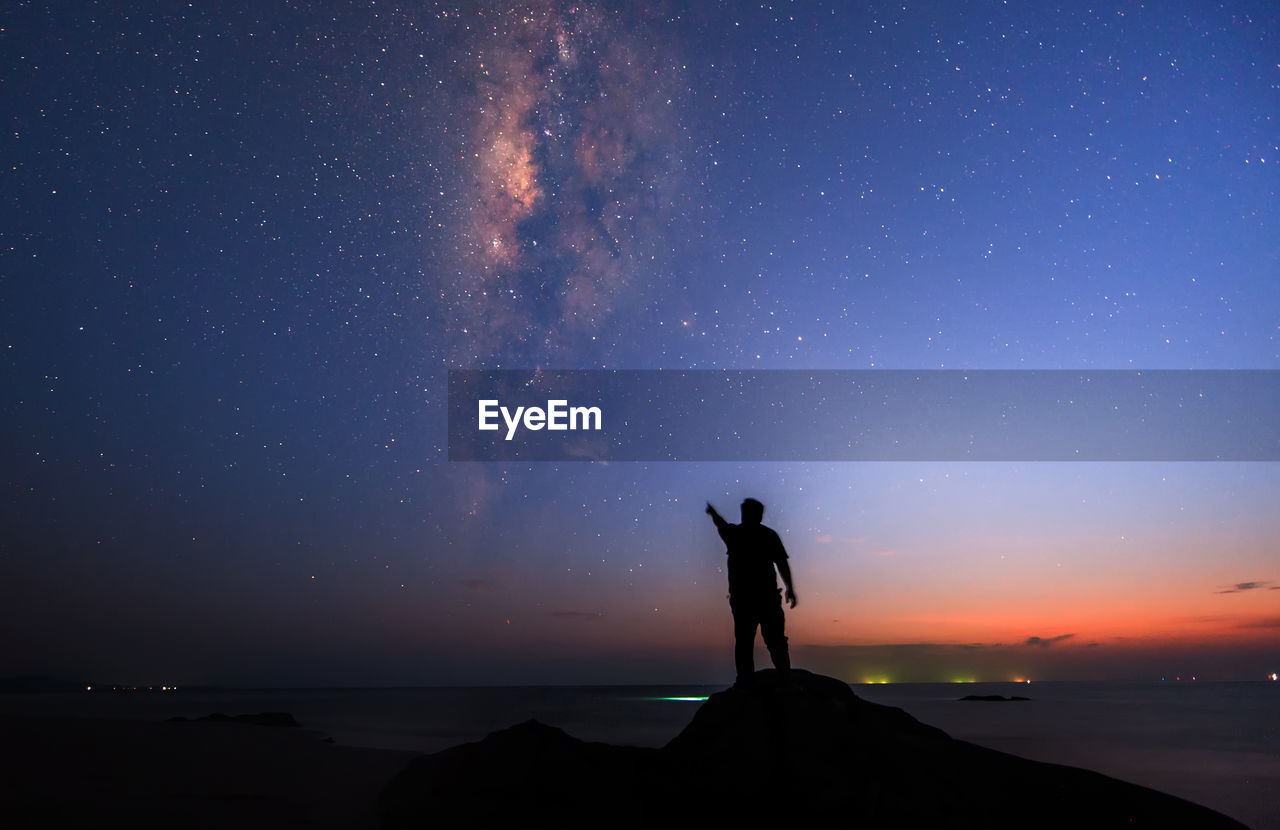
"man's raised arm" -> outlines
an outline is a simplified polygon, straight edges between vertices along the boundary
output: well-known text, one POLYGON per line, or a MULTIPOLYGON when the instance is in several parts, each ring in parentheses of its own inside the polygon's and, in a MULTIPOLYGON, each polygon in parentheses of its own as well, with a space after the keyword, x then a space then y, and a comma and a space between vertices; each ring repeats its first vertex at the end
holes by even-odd
POLYGON ((722 535, 729 526, 729 524, 708 501, 706 507, 706 513, 710 515, 717 529, 722 535))

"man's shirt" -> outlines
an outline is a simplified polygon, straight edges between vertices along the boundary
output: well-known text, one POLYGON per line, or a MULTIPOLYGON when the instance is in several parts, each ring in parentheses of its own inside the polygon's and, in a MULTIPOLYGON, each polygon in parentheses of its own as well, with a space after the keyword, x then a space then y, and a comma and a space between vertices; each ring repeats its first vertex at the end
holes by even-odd
POLYGON ((779 536, 774 530, 761 524, 742 524, 736 525, 726 523, 717 530, 727 546, 729 587, 731 597, 743 600, 776 601, 778 588, 775 564, 787 559, 787 554, 779 536))

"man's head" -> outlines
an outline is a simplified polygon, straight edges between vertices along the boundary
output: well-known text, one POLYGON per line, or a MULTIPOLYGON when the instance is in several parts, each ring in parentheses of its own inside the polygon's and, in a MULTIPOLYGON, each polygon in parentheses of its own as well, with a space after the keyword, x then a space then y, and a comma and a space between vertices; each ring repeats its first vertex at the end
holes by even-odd
POLYGON ((741 505, 741 514, 743 524, 761 524, 764 510, 764 505, 759 501, 753 498, 746 498, 741 505))

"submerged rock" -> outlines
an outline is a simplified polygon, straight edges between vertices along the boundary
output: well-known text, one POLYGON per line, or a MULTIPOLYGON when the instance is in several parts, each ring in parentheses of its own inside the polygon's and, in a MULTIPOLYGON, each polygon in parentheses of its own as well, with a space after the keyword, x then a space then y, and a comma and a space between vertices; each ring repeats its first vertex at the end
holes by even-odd
POLYGON ((386 785, 379 802, 379 821, 386 828, 495 824, 541 817, 569 826, 627 826, 818 819, 849 827, 1193 827, 1238 829, 1241 825, 1211 810, 1165 794, 1080 769, 1030 761, 957 740, 897 709, 862 701, 844 682, 796 669, 785 675, 769 670, 756 673, 754 685, 713 694, 676 738, 660 751, 583 742, 534 720, 491 735, 483 740, 415 759, 386 785))
POLYGON ((1028 701, 1031 699, 1023 696, 1011 696, 1007 697, 999 695, 967 695, 957 700, 964 701, 999 702, 1009 702, 1028 701))

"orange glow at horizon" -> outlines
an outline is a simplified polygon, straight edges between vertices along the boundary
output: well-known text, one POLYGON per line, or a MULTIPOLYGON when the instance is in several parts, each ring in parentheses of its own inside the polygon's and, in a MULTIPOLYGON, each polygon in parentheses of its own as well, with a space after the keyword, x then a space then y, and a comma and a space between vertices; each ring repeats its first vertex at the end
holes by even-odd
POLYGON ((1045 518, 1045 525, 1009 528, 1007 515, 958 512, 935 525, 892 529, 893 539, 830 531, 830 526, 815 528, 809 538, 788 539, 794 562, 802 565, 797 577, 807 606, 787 624, 804 641, 820 646, 933 643, 1042 646, 1054 650, 1098 644, 1180 643, 1259 646, 1275 642, 1280 619, 1271 582, 1240 582, 1240 578, 1270 578, 1270 554, 1266 534, 1240 532, 1231 540, 1216 525, 1183 525, 1177 514, 1169 514, 1168 525, 1142 525, 1109 516, 1087 522, 1060 520, 1061 493, 1045 492, 1042 505, 1025 492, 1022 497, 1045 518))
POLYGON ((920 642, 983 643, 1022 643, 1033 637, 1062 639, 1061 646, 1128 640, 1229 641, 1239 643, 1261 643, 1275 638, 1277 618, 1265 595, 1238 601, 1228 611, 1219 597, 1200 598, 1172 592, 1140 599, 1101 595, 1040 598, 994 604, 989 596, 974 595, 939 604, 928 596, 894 596, 891 601, 867 597, 849 605, 823 597, 811 597, 806 615, 796 615, 792 629, 807 642, 821 645, 920 642))

